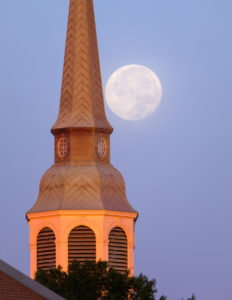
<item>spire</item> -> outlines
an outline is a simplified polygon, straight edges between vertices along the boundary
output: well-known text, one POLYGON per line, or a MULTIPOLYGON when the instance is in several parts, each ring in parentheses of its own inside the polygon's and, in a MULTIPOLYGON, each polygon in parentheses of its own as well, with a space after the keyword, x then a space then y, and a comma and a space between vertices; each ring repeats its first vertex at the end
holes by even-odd
POLYGON ((52 129, 55 142, 55 164, 42 176, 38 198, 29 213, 60 210, 105 210, 129 212, 136 212, 127 200, 124 180, 120 172, 110 164, 110 135, 112 128, 108 122, 105 114, 104 107, 95 24, 93 6, 93 0, 70 0, 70 6, 62 86, 60 108, 58 118, 52 129))
POLYGON ((60 105, 59 114, 57 120, 52 129, 53 134, 56 130, 68 128, 89 128, 104 129, 110 132, 113 130, 106 117, 104 106, 100 68, 95 22, 93 4, 93 0, 70 0, 70 4, 66 44, 64 63, 60 105))
POLYGON ((66 270, 73 259, 80 261, 87 260, 109 260, 109 265, 122 272, 128 268, 133 276, 134 268, 133 254, 134 250, 134 224, 137 218, 138 214, 128 201, 125 189, 125 183, 122 175, 110 162, 110 136, 112 129, 105 116, 100 69, 93 6, 93 0, 70 0, 70 5, 61 95, 59 115, 55 124, 52 129, 54 137, 54 164, 46 171, 41 179, 37 201, 27 213, 30 229, 31 273, 32 278, 38 268, 51 269, 51 264, 60 265, 66 270), (85 235, 87 239, 82 240, 85 235))

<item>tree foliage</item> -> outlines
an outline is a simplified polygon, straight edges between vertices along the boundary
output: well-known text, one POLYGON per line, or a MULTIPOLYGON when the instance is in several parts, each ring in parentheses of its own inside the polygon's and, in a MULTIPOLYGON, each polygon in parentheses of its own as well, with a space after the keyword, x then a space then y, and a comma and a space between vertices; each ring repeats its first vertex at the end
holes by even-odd
POLYGON ((191 298, 187 299, 188 300, 196 300, 196 298, 194 294, 193 294, 191 298))
MULTIPOLYGON (((68 300, 148 300, 157 300, 156 295, 157 292, 155 280, 150 280, 142 274, 138 276, 129 276, 129 272, 122 273, 108 267, 107 262, 100 261, 96 263, 87 261, 84 263, 80 263, 74 260, 69 266, 68 273, 64 272, 61 267, 47 271, 39 269, 35 275, 35 280, 39 282, 63 297, 68 300)), ((168 300, 163 295, 159 300, 168 300)), ((194 296, 187 300, 196 300, 194 296)))

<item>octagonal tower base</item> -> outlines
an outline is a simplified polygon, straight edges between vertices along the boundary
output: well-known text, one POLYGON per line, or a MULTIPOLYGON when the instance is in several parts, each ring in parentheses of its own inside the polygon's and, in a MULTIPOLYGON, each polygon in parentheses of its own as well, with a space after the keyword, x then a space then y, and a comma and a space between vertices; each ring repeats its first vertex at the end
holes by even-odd
POLYGON ((40 231, 44 228, 49 228, 55 233, 55 243, 56 253, 55 257, 56 263, 56 267, 61 265, 64 271, 68 271, 68 237, 73 228, 80 226, 86 226, 94 232, 96 239, 96 261, 102 260, 103 261, 108 261, 109 247, 109 235, 111 230, 116 227, 122 228, 126 235, 127 239, 127 266, 132 276, 134 273, 134 221, 138 213, 129 213, 113 211, 108 211, 104 210, 100 211, 82 211, 78 210, 72 211, 53 211, 28 214, 29 219, 30 235, 31 268, 31 276, 33 279, 37 269, 37 238, 40 231))

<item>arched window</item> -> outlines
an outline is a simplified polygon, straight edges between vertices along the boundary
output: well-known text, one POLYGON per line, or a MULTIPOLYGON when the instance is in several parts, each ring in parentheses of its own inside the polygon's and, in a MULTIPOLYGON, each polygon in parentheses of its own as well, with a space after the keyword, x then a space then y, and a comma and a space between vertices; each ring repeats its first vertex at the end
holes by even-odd
POLYGON ((55 236, 54 231, 47 227, 44 227, 39 233, 37 237, 37 269, 41 269, 46 270, 54 269, 56 266, 56 257, 55 240, 55 236))
POLYGON ((117 270, 122 272, 126 271, 128 267, 127 258, 127 238, 125 233, 124 230, 119 227, 114 227, 111 231, 109 235, 109 248, 108 252, 109 262, 109 266, 117 270))
POLYGON ((77 227, 76 227, 70 232, 68 240, 68 262, 70 263, 74 260, 76 260, 80 262, 89 261, 96 261, 96 240, 94 232, 89 227, 85 226, 79 226, 77 227))

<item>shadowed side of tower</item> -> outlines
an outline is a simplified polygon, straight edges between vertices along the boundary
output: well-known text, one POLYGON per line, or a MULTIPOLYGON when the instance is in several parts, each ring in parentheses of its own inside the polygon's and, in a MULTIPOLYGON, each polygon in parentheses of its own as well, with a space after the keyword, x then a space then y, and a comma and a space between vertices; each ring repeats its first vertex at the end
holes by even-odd
POLYGON ((110 265, 119 270, 130 269, 133 274, 134 223, 137 217, 137 213, 128 202, 125 191, 125 185, 122 175, 110 162, 110 135, 113 130, 108 121, 105 114, 94 15, 93 0, 70 0, 69 16, 67 34, 62 84, 59 114, 53 128, 55 161, 52 167, 46 171, 41 180, 38 199, 34 205, 27 213, 30 229, 31 271, 31 277, 38 267, 47 269, 56 265, 61 265, 66 269, 72 258, 80 261, 89 260, 109 260, 110 265))

